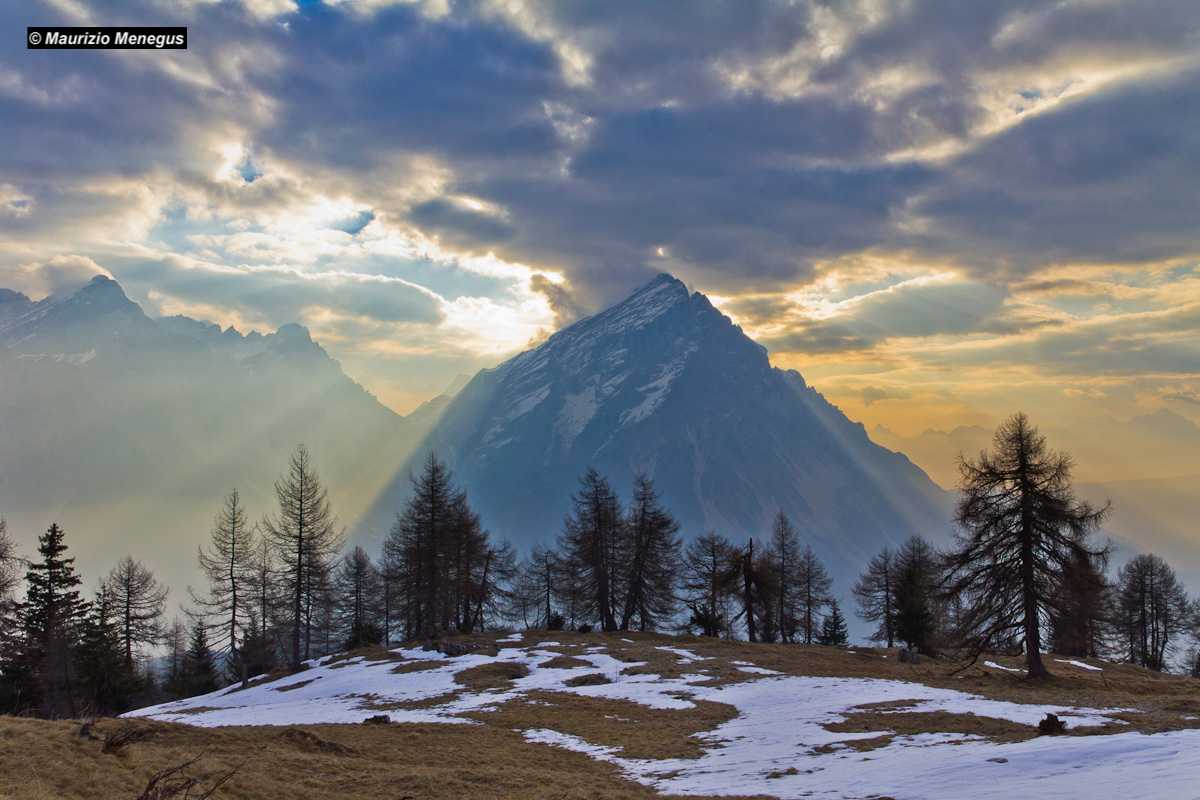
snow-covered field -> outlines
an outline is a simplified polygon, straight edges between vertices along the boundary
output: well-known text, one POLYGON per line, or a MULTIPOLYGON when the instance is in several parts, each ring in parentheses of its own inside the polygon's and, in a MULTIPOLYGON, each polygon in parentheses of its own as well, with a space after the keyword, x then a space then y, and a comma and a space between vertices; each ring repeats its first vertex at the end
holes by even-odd
POLYGON ((435 652, 395 649, 405 667, 398 673, 396 660, 325 659, 288 678, 138 710, 132 714, 200 726, 354 723, 384 712, 394 721, 480 724, 462 715, 479 714, 538 690, 630 701, 655 709, 689 709, 698 701, 712 701, 736 707, 737 716, 703 734, 704 753, 696 759, 631 759, 616 750, 547 728, 521 731, 528 741, 571 749, 617 765, 630 778, 670 794, 765 794, 783 798, 828 797, 961 798, 1031 796, 1044 800, 1089 797, 1193 798, 1200 796, 1200 730, 1038 738, 1002 744, 971 734, 937 732, 895 737, 881 747, 859 751, 848 743, 893 734, 887 729, 859 733, 833 732, 826 728, 867 704, 888 703, 880 711, 970 714, 1033 726, 1048 713, 1058 714, 1070 727, 1124 724, 1112 716, 1122 709, 1075 708, 994 701, 966 693, 897 680, 801 677, 761 668, 747 661, 732 662, 742 673, 740 681, 717 686, 699 669, 709 660, 683 647, 658 647, 686 672, 675 677, 628 673, 636 664, 614 658, 601 647, 576 647, 514 634, 498 642, 499 655, 470 654, 449 660, 435 652), (499 689, 470 690, 455 681, 456 674, 468 668, 506 663, 525 666, 530 672, 499 689), (546 664, 566 652, 591 666, 551 667, 546 664), (612 682, 571 687, 570 679, 600 673, 612 682))

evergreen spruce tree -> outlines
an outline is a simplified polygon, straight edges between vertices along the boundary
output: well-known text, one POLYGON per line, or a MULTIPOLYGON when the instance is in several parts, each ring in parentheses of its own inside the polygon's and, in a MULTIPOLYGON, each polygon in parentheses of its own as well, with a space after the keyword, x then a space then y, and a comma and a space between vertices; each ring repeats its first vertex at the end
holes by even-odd
POLYGON ((933 547, 919 535, 914 535, 904 542, 895 555, 893 586, 894 597, 893 606, 894 618, 892 628, 896 637, 910 648, 924 655, 934 655, 933 643, 937 627, 935 597, 940 581, 940 568, 937 554, 933 547))
POLYGON ((121 627, 114 617, 115 605, 106 584, 102 583, 88 611, 79 623, 79 639, 74 655, 78 697, 85 715, 115 715, 130 709, 132 695, 143 687, 143 681, 129 658, 121 634, 121 627))
POLYGON ((243 681, 268 672, 276 666, 276 648, 259 623, 256 611, 252 610, 247 617, 244 637, 238 651, 238 660, 236 664, 230 663, 226 673, 226 682, 231 683, 243 681))
POLYGON ((830 600, 828 605, 830 610, 824 617, 818 639, 819 644, 829 646, 846 647, 849 643, 847 625, 837 600, 830 600))
POLYGON ((181 663, 176 673, 168 678, 167 690, 173 697, 191 697, 209 693, 221 687, 214 656, 209 646, 206 627, 200 620, 194 620, 190 631, 188 648, 182 655, 181 663))
POLYGON ((74 653, 77 642, 78 626, 88 608, 78 589, 81 579, 74 573, 73 558, 65 558, 64 531, 54 523, 39 539, 39 559, 32 562, 26 575, 27 593, 25 601, 18 606, 18 639, 13 662, 6 666, 5 674, 17 684, 7 689, 17 694, 9 699, 15 711, 30 711, 49 718, 75 717, 80 712, 74 692, 74 653))

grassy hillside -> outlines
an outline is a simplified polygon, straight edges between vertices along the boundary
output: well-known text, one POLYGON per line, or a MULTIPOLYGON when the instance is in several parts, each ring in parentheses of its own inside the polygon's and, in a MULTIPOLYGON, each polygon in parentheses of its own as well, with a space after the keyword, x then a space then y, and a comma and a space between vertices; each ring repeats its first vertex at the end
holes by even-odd
MULTIPOLYGON (((213 774, 201 788, 240 766, 213 798, 296 798, 623 797, 714 793, 798 797, 809 791, 828 797, 940 797, 940 784, 913 783, 914 774, 933 775, 965 758, 999 771, 1007 760, 1021 763, 1020 780, 1037 779, 1039 765, 1075 760, 1120 765, 1108 751, 1199 736, 1200 681, 1101 662, 1048 662, 1056 677, 1034 684, 1021 679, 1016 659, 993 658, 964 670, 946 658, 901 665, 896 650, 766 645, 647 634, 578 634, 558 632, 461 637, 476 649, 458 659, 413 649, 370 649, 325 660, 300 674, 269 677, 250 686, 143 711, 157 717, 98 721, 82 736, 80 722, 0 719, 0 798, 138 798, 155 772, 200 757, 183 775, 213 774), (1068 722, 1066 737, 1039 737, 1036 724, 1050 708, 1068 722), (321 719, 364 719, 379 713, 400 721, 388 724, 326 723, 321 719), (209 727, 231 719, 250 719, 258 724, 209 727), (132 734, 133 740, 118 748, 114 740, 132 734)), ((1180 781, 1195 773, 1190 762, 1179 762, 1180 781)), ((1058 785, 1055 771, 1045 771, 1048 790, 1058 785)), ((1159 762, 1155 781, 1173 779, 1159 762)))

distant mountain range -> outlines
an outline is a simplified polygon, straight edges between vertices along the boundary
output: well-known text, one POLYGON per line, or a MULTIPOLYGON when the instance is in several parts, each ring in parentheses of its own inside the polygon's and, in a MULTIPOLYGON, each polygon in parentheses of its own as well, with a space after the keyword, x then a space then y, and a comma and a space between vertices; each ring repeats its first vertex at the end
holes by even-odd
MULTIPOLYGON (((1075 461, 1074 479, 1086 482, 1106 482, 1136 479, 1160 479, 1200 473, 1200 426, 1166 408, 1122 423, 1110 416, 1100 416, 1057 427, 1040 427, 1050 447, 1068 452, 1075 461)), ((959 451, 973 458, 983 449, 990 448, 993 432, 981 426, 958 427, 950 431, 928 430, 913 436, 899 435, 881 425, 870 430, 870 438, 885 447, 905 453, 943 487, 954 488, 958 480, 956 456, 959 451)))
MULTIPOLYGON (((184 599, 186 583, 195 582, 195 545, 205 543, 224 494, 238 487, 253 519, 274 509, 273 484, 297 443, 307 444, 352 540, 375 551, 408 493, 408 477, 430 449, 446 460, 493 532, 522 546, 555 538, 585 468, 597 467, 626 498, 634 475, 648 474, 689 537, 714 528, 737 541, 768 534, 772 517, 782 508, 830 567, 844 600, 863 562, 880 549, 917 532, 939 540, 949 531, 952 498, 897 448, 935 471, 960 448, 973 454, 990 442, 990 432, 980 428, 902 438, 878 428, 869 436, 793 372, 772 368, 765 352, 705 299, 664 274, 616 305, 556 333, 545 344, 453 385, 405 418, 386 408, 344 372, 299 324, 285 325, 273 334, 244 333, 183 317, 151 319, 111 280, 103 277, 68 295, 38 301, 0 288, 0 509, 26 550, 51 521, 63 525, 86 580, 95 581, 126 551, 145 562, 184 599)), ((1196 499, 1195 480, 1175 478, 1160 485, 1080 485, 1085 496, 1109 490, 1125 516, 1114 532, 1182 555, 1200 549, 1180 497, 1196 499)), ((1167 438, 1191 448, 1196 426, 1167 411, 1101 431, 1106 448, 1167 438)), ((1051 444, 1073 451, 1083 464, 1090 423, 1049 433, 1051 444)))
POLYGON ((849 420, 794 372, 771 367, 765 349, 751 340, 700 293, 690 294, 680 281, 663 274, 620 303, 554 334, 542 345, 476 375, 445 408, 437 422, 367 519, 380 531, 408 492, 408 476, 431 449, 448 462, 492 532, 524 546, 553 540, 587 466, 607 476, 619 494, 628 495, 634 475, 649 475, 688 536, 716 529, 737 541, 769 535, 772 518, 782 508, 835 574, 842 596, 867 559, 885 545, 894 545, 915 532, 940 540, 949 530, 951 498, 906 458, 872 443, 862 426, 849 420))
MULTIPOLYGON (((1098 505, 1110 500, 1113 508, 1103 528, 1121 545, 1113 566, 1119 566, 1133 551, 1142 550, 1162 555, 1185 578, 1191 591, 1200 591, 1200 498, 1200 426, 1166 408, 1122 422, 1108 416, 1087 419, 1069 425, 1042 429, 1050 447, 1068 452, 1075 462, 1073 476, 1077 495, 1098 505)), ((879 425, 870 431, 872 439, 885 447, 905 453, 941 485, 953 489, 959 478, 955 460, 959 450, 970 459, 991 446, 993 431, 978 426, 960 427, 950 431, 927 430, 915 436, 901 436, 879 425)))
POLYGON ((152 321, 111 279, 100 277, 74 293, 37 302, 13 292, 0 292, 0 510, 25 544, 55 521, 65 528, 69 546, 87 580, 97 578, 126 551, 145 562, 173 585, 176 599, 183 599, 186 582, 195 581, 195 544, 206 541, 223 496, 236 486, 254 518, 275 508, 273 484, 298 442, 308 445, 344 522, 352 524, 420 438, 415 426, 386 407, 347 376, 301 325, 287 325, 270 335, 240 333, 180 317, 152 321))

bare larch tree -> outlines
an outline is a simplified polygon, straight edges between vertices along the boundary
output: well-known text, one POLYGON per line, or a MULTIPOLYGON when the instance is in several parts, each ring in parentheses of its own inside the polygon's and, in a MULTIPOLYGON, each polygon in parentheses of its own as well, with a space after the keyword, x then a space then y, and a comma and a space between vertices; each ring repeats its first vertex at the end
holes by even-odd
POLYGON ((961 498, 957 506, 955 544, 944 560, 948 575, 941 591, 945 598, 960 597, 963 610, 957 622, 957 638, 975 654, 1019 635, 1025 652, 1028 677, 1036 678, 1050 675, 1041 658, 1043 617, 1058 604, 1057 590, 1075 551, 1099 558, 1104 549, 1089 545, 1088 536, 1105 517, 1109 507, 1097 508, 1075 500, 1070 481, 1072 461, 1064 452, 1048 450, 1044 437, 1022 412, 1007 419, 996 431, 991 452, 981 452, 976 461, 959 456, 961 498))
POLYGON ((344 540, 344 530, 339 530, 336 517, 329 502, 327 491, 317 475, 307 448, 300 444, 291 456, 287 470, 274 484, 279 507, 278 513, 263 520, 262 529, 271 546, 281 573, 281 585, 286 594, 290 610, 291 640, 289 653, 292 668, 297 669, 309 653, 312 625, 312 613, 326 582, 331 565, 344 540))

